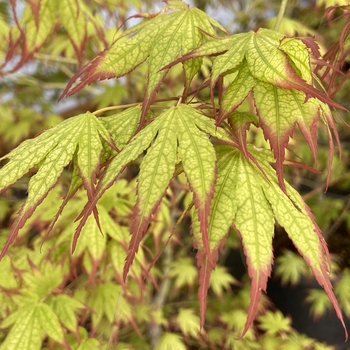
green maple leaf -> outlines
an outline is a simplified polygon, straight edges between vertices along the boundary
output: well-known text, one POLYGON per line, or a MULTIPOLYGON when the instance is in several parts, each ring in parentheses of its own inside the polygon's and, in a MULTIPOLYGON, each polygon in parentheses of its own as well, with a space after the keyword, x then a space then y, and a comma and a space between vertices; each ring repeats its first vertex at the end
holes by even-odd
MULTIPOLYGON (((283 227, 306 262, 311 268, 318 282, 325 290, 335 309, 337 315, 345 328, 342 315, 327 273, 328 269, 329 255, 324 239, 309 209, 300 196, 290 185, 286 184, 288 196, 280 187, 274 169, 268 164, 269 157, 253 148, 249 148, 250 158, 246 158, 239 150, 227 145, 216 146, 218 164, 217 181, 215 187, 215 193, 211 206, 208 229, 208 238, 210 250, 216 262, 219 248, 223 245, 230 226, 233 225, 239 233, 245 252, 251 284, 250 302, 247 319, 243 334, 248 330, 256 315, 258 303, 262 292, 266 290, 267 279, 270 275, 273 256, 272 245, 275 219, 283 227)), ((208 262, 208 258, 199 243, 199 250, 197 254, 197 261, 200 272, 199 296, 201 308, 201 324, 204 325, 204 313, 208 286, 213 266, 208 262)), ((200 241, 198 224, 195 220, 192 226, 196 242, 200 241)))
POLYGON ((188 105, 180 104, 179 106, 168 109, 136 135, 130 142, 110 163, 104 177, 98 185, 96 195, 92 201, 88 203, 81 215, 82 219, 77 229, 76 235, 78 235, 103 192, 112 185, 118 175, 125 165, 139 156, 147 148, 147 153, 141 164, 138 179, 137 194, 137 201, 133 213, 131 231, 132 235, 124 271, 125 278, 141 240, 152 218, 152 214, 156 211, 175 172, 176 163, 182 162, 183 169, 193 193, 195 206, 197 210, 204 245, 210 260, 210 253, 206 238, 207 223, 215 176, 215 166, 216 158, 214 149, 206 133, 230 141, 226 134, 220 129, 216 128, 213 121, 203 115, 188 105))
POLYGON ((182 307, 179 311, 178 315, 176 320, 182 332, 185 336, 189 335, 192 337, 196 338, 198 334, 200 331, 200 324, 198 316, 195 315, 193 310, 191 309, 182 309, 182 307))
POLYGON ((101 164, 101 156, 104 152, 103 141, 113 144, 113 142, 108 132, 100 121, 92 113, 85 113, 69 119, 43 133, 35 139, 27 140, 22 143, 15 149, 1 159, 9 160, 0 170, 0 191, 4 190, 34 168, 38 169, 35 175, 31 177, 28 186, 28 196, 11 227, 10 234, 0 257, 4 256, 8 247, 13 241, 20 230, 39 204, 43 201, 47 194, 55 185, 65 166, 69 164, 72 159, 75 167, 72 184, 76 184, 71 188, 63 205, 67 204, 67 200, 76 190, 79 185, 78 177, 87 192, 88 198, 92 198, 95 188, 96 177, 101 164))
POLYGON ((174 333, 171 333, 165 332, 162 336, 160 340, 158 345, 156 346, 155 350, 171 349, 174 350, 186 350, 186 347, 180 336, 174 333))
POLYGON ((65 344, 64 333, 62 328, 56 315, 49 306, 43 303, 33 302, 25 305, 17 312, 15 321, 0 348, 3 350, 15 350, 20 349, 33 350, 37 350, 41 349, 42 341, 45 335, 47 335, 54 340, 61 344, 65 344))
POLYGON ((288 318, 284 317, 282 313, 280 311, 274 312, 269 311, 263 315, 259 317, 260 327, 263 330, 267 332, 267 334, 272 334, 274 335, 283 333, 287 332, 291 330, 291 320, 288 318))
MULTIPOLYGON (((79 91, 87 84, 99 79, 116 78, 126 75, 147 59, 148 67, 148 82, 143 105, 143 114, 142 122, 160 84, 166 75, 169 69, 162 70, 163 67, 171 63, 182 54, 186 54, 201 44, 207 37, 203 33, 215 34, 213 26, 225 31, 223 27, 203 12, 195 8, 181 8, 171 13, 161 14, 145 21, 131 28, 118 38, 112 46, 98 55, 94 60, 84 67, 71 79, 61 97, 71 95, 79 91), (73 87, 79 77, 80 81, 73 87)), ((185 66, 186 85, 200 69, 201 60, 191 60, 185 66)))
POLYGON ((48 301, 49 306, 51 307, 53 311, 57 316, 60 322, 68 329, 73 332, 78 333, 78 326, 77 319, 75 314, 79 309, 83 309, 84 305, 75 299, 74 299, 67 295, 61 294, 60 295, 54 296, 50 299, 48 301))

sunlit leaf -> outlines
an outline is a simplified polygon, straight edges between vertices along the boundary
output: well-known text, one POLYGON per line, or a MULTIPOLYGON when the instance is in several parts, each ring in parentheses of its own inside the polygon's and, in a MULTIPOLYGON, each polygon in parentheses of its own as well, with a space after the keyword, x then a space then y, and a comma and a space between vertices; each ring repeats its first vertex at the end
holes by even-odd
POLYGON ((156 348, 156 350, 186 350, 186 347, 182 340, 180 336, 174 333, 170 333, 166 332, 162 336, 156 348))
POLYGON ((189 335, 193 337, 197 336, 200 330, 200 322, 198 316, 195 315, 193 310, 191 309, 180 309, 179 313, 177 317, 177 322, 181 330, 184 335, 189 335))
POLYGON ((269 334, 282 334, 286 332, 290 331, 291 325, 291 320, 288 318, 284 317, 282 313, 280 311, 274 312, 268 311, 263 315, 259 317, 259 321, 260 323, 259 327, 263 330, 267 332, 269 334))
POLYGON ((78 169, 79 175, 83 182, 88 195, 90 199, 94 190, 96 175, 100 165, 100 157, 103 151, 102 143, 100 139, 110 140, 109 133, 94 115, 90 113, 86 113, 66 120, 55 127, 46 131, 36 138, 24 141, 18 147, 2 158, 10 160, 0 170, 0 191, 5 189, 27 173, 31 168, 38 167, 37 173, 30 179, 28 187, 28 196, 11 228, 10 234, 6 244, 2 251, 1 256, 5 254, 8 247, 13 241, 22 227, 37 207, 56 183, 64 168, 73 159, 75 152, 77 152, 75 165, 78 169))
POLYGON ((63 330, 60 324, 57 316, 48 305, 42 303, 37 306, 37 315, 39 323, 42 329, 49 337, 62 344, 63 344, 64 340, 64 335, 63 330))

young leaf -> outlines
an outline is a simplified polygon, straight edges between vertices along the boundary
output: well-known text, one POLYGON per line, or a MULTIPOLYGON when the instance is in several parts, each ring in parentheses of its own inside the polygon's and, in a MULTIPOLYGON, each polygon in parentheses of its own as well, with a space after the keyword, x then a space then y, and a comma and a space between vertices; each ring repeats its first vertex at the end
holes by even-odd
MULTIPOLYGON (((224 28, 200 10, 192 8, 159 15, 144 22, 132 28, 122 36, 107 50, 101 53, 91 62, 80 70, 71 80, 61 96, 69 96, 79 91, 87 84, 99 79, 117 78, 129 73, 148 58, 148 82, 143 104, 143 111, 141 120, 142 126, 146 114, 160 84, 166 75, 168 70, 160 70, 165 66, 174 61, 180 53, 186 54, 202 43, 206 37, 203 32, 215 34, 213 27, 224 28), (73 85, 79 77, 79 81, 74 87, 73 85)), ((184 67, 192 71, 185 74, 188 80, 196 73, 192 69, 199 71, 200 65, 191 63, 184 67)))
POLYGON ((177 322, 182 332, 185 336, 193 336, 195 339, 200 331, 199 320, 198 316, 194 315, 194 313, 192 309, 180 309, 177 318, 177 322))
MULTIPOLYGON (((15 71, 21 68, 44 43, 53 31, 55 27, 56 21, 57 2, 49 0, 43 0, 37 3, 31 2, 26 3, 24 9, 22 17, 11 30, 9 38, 9 47, 5 62, 9 62, 14 56, 18 47, 20 46, 21 54, 21 58, 11 71, 15 71)), ((13 10, 15 12, 14 7, 13 10)))
POLYGON ((53 311, 57 316, 60 322, 68 329, 73 332, 77 332, 77 319, 75 315, 75 312, 80 309, 84 308, 84 305, 77 300, 67 295, 61 294, 51 298, 49 302, 51 307, 53 311))
MULTIPOLYGON (((272 250, 272 239, 274 232, 274 220, 284 227, 300 253, 311 268, 317 280, 327 293, 333 305, 340 320, 345 328, 340 309, 333 293, 326 266, 328 253, 325 243, 310 211, 299 195, 290 185, 286 184, 287 194, 280 188, 274 170, 268 163, 269 157, 252 148, 248 148, 251 155, 248 159, 238 150, 226 145, 216 146, 218 161, 218 169, 216 189, 212 204, 211 216, 209 220, 208 239, 212 255, 217 259, 217 251, 231 224, 237 229, 241 237, 247 261, 248 271, 251 281, 250 303, 246 322, 243 332, 243 336, 248 329, 256 315, 258 304, 262 290, 266 290, 267 279, 270 274, 273 255, 272 250)), ((206 261, 202 247, 198 245, 197 261, 200 269, 199 284, 199 295, 201 310, 201 323, 203 324, 206 294, 211 268, 206 261)), ((193 219, 192 227, 195 237, 195 242, 198 242, 198 223, 193 219)))
POLYGON ((35 304, 30 304, 21 308, 20 313, 18 316, 17 320, 10 330, 0 348, 2 350, 16 350, 20 349, 33 350, 40 350, 42 341, 43 332, 40 325, 38 317, 38 312, 37 308, 35 304))
POLYGON ((177 260, 172 262, 171 266, 171 270, 170 274, 173 279, 174 277, 174 287, 179 289, 185 286, 193 286, 194 283, 197 279, 197 271, 191 259, 186 257, 187 258, 181 258, 177 260))
POLYGON ((288 318, 284 317, 282 313, 280 311, 274 312, 268 311, 263 315, 259 317, 260 328, 270 334, 276 335, 277 334, 282 334, 291 330, 291 320, 288 318))
MULTIPOLYGON (((88 198, 93 197, 96 175, 100 166, 100 156, 104 149, 100 138, 112 143, 109 133, 96 117, 89 112, 66 120, 57 126, 46 131, 36 138, 31 140, 26 140, 15 149, 1 159, 10 159, 0 170, 0 191, 4 190, 28 172, 32 167, 38 167, 37 173, 31 177, 28 187, 28 196, 19 213, 11 227, 11 231, 4 248, 0 254, 0 258, 4 256, 9 246, 13 242, 19 231, 37 207, 56 183, 64 168, 68 165, 72 158, 76 159, 75 165, 78 169, 79 175, 87 192, 88 198), (76 158, 72 157, 76 152, 76 158)), ((73 188, 67 195, 68 196, 77 189, 73 188)))
POLYGON ((49 306, 43 303, 39 303, 37 307, 37 315, 39 323, 43 331, 51 338, 61 344, 65 343, 64 342, 64 335, 63 330, 60 324, 57 316, 52 310, 49 306))
POLYGON ((141 152, 148 148, 148 152, 142 162, 138 182, 138 198, 134 209, 131 230, 132 235, 124 271, 125 278, 141 240, 147 228, 153 214, 157 209, 168 185, 174 173, 176 163, 182 160, 183 168, 194 196, 195 207, 197 208, 203 243, 209 259, 211 258, 206 235, 210 204, 213 193, 213 188, 215 176, 215 166, 216 158, 214 149, 206 134, 200 130, 204 130, 214 136, 222 136, 228 139, 225 133, 217 131, 213 121, 207 118, 188 105, 181 104, 164 112, 132 139, 130 143, 113 159, 108 168, 104 177, 98 185, 95 198, 85 208, 81 215, 82 219, 77 229, 76 238, 97 202, 106 189, 110 187, 123 167, 132 160, 139 156, 141 152), (153 144, 149 146, 153 140, 153 144))
POLYGON ((183 342, 180 336, 174 333, 164 333, 159 343, 156 347, 155 350, 165 350, 169 349, 176 350, 186 350, 185 344, 183 342))
POLYGON ((244 60, 239 67, 238 73, 232 84, 228 88, 223 96, 221 104, 221 114, 218 120, 216 121, 219 126, 225 118, 226 119, 228 115, 238 108, 240 104, 244 101, 250 91, 252 90, 256 83, 255 78, 251 74, 246 61, 244 60))
POLYGON ((309 99, 306 103, 304 93, 297 90, 288 90, 279 88, 271 84, 260 81, 254 86, 254 98, 260 122, 260 125, 264 132, 265 137, 269 140, 272 151, 273 150, 276 161, 276 167, 280 185, 283 185, 283 164, 285 156, 285 150, 287 147, 289 139, 294 133, 295 124, 297 123, 309 145, 316 160, 316 154, 317 124, 319 117, 319 106, 316 99, 309 99))

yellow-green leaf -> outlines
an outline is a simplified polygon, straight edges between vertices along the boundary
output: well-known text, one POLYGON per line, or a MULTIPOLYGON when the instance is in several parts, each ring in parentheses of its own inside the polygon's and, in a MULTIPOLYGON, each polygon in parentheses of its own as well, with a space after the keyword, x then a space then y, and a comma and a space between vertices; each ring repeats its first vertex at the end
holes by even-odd
POLYGON ((198 316, 194 315, 194 311, 191 309, 183 309, 181 308, 176 319, 182 333, 186 336, 190 336, 196 338, 198 334, 200 331, 200 322, 198 316))
POLYGON ((162 336, 160 340, 158 345, 156 346, 156 350, 186 350, 186 347, 182 340, 180 336, 174 333, 171 333, 165 332, 162 336))
POLYGON ((48 305, 44 303, 40 303, 37 307, 37 317, 40 325, 42 329, 49 337, 58 342, 62 344, 64 343, 64 335, 63 330, 60 324, 57 316, 48 305))
POLYGON ((226 91, 223 97, 221 105, 221 114, 217 124, 219 124, 242 103, 248 94, 252 89, 255 85, 255 80, 251 73, 245 60, 240 67, 237 75, 226 91))
MULTIPOLYGON (((110 141, 109 133, 94 115, 88 112, 69 119, 46 131, 36 138, 24 141, 15 149, 0 159, 10 159, 0 170, 0 192, 15 182, 32 168, 38 167, 37 173, 31 177, 28 187, 28 196, 12 226, 8 240, 0 256, 4 255, 7 249, 27 220, 56 183, 64 168, 74 158, 86 190, 91 199, 95 180, 101 161, 100 156, 103 150, 100 138, 110 141), (76 158, 73 157, 77 151, 76 158)), ((79 184, 74 177, 75 186, 71 188, 68 197, 75 191, 79 184)))
POLYGON ((0 348, 2 350, 16 350, 20 349, 31 350, 41 350, 42 338, 44 334, 39 321, 39 313, 38 306, 34 304, 29 304, 21 308, 20 313, 18 316, 17 320, 10 330, 0 348))

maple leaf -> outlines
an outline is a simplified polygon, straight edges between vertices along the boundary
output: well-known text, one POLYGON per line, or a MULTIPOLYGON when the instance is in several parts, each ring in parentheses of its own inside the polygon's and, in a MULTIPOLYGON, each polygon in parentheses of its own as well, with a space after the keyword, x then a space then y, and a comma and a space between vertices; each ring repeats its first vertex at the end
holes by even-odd
POLYGON ((329 175, 333 156, 332 131, 339 145, 340 145, 333 117, 328 106, 344 109, 341 105, 337 104, 328 96, 324 94, 313 86, 313 78, 311 70, 309 49, 303 41, 295 38, 286 38, 281 34, 271 30, 261 28, 256 32, 251 31, 247 33, 233 35, 228 38, 215 38, 203 44, 199 47, 166 66, 168 68, 177 63, 207 55, 214 56, 211 77, 211 85, 213 89, 220 75, 236 72, 236 76, 224 94, 221 103, 220 113, 217 117, 217 125, 221 124, 245 99, 252 90, 260 125, 264 133, 265 138, 269 140, 271 148, 274 152, 276 163, 276 169, 281 187, 285 190, 283 178, 283 164, 285 157, 285 150, 297 124, 309 145, 316 161, 316 134, 318 120, 322 117, 329 131, 330 143, 330 159, 328 170, 329 175), (327 109, 326 116, 321 116, 327 109))
MULTIPOLYGON (((46 335, 63 345, 65 349, 69 349, 64 338, 64 333, 57 316, 47 304, 35 301, 31 301, 21 307, 15 314, 11 320, 14 324, 5 339, 0 348, 0 349, 5 350, 27 349, 32 350, 40 349, 42 342, 43 336, 46 335)), ((5 328, 9 325, 3 322, 1 326, 5 328)))
MULTIPOLYGON (((158 15, 131 28, 118 38, 112 46, 98 55, 95 59, 78 71, 70 81, 61 96, 70 96, 79 91, 87 84, 97 80, 121 77, 133 70, 148 58, 148 81, 143 103, 142 124, 146 113, 153 99, 160 84, 166 75, 168 70, 162 70, 162 68, 172 62, 181 54, 186 54, 202 43, 206 37, 203 32, 215 35, 214 26, 226 31, 223 27, 203 12, 195 8, 191 8, 158 15), (80 82, 76 83, 79 78, 80 82)), ((200 69, 200 61, 193 60, 185 64, 186 85, 200 69)))
POLYGON ((11 0, 11 5, 15 20, 15 25, 11 28, 8 39, 9 45, 4 65, 5 65, 13 59, 19 47, 21 54, 20 59, 10 71, 13 72, 19 69, 32 58, 33 54, 38 51, 60 26, 64 28, 73 46, 80 64, 81 62, 87 39, 87 24, 90 23, 95 27, 97 33, 102 41, 104 40, 102 33, 101 26, 87 5, 81 0, 70 1, 70 0, 55 1, 49 0, 32 0, 25 3, 22 16, 18 20, 15 0, 11 0))
MULTIPOLYGON (((248 273, 251 279, 250 303, 246 322, 243 332, 243 336, 249 328, 255 318, 262 291, 266 291, 267 280, 270 275, 273 257, 272 244, 275 220, 283 227, 306 262, 311 268, 318 282, 325 290, 347 334, 342 315, 327 273, 328 269, 329 255, 324 239, 309 209, 300 196, 291 186, 286 183, 288 195, 280 188, 274 169, 268 164, 270 158, 251 147, 248 148, 251 155, 248 159, 237 149, 227 145, 216 146, 218 162, 217 181, 215 187, 215 193, 211 206, 208 228, 208 239, 211 253, 217 261, 218 252, 224 241, 231 225, 236 229, 241 238, 248 265, 248 273)), ((200 272, 199 296, 201 311, 201 324, 203 327, 207 292, 213 267, 208 263, 208 259, 202 248, 196 216, 194 216, 192 225, 195 241, 199 249, 197 256, 197 261, 200 272)))
POLYGON ((215 127, 214 121, 204 116, 191 106, 180 104, 179 106, 170 108, 164 112, 137 134, 110 163, 103 178, 98 184, 94 198, 88 203, 79 217, 82 218, 76 232, 75 242, 90 213, 105 190, 111 186, 124 166, 139 156, 147 148, 147 153, 141 164, 137 188, 137 201, 133 211, 131 230, 132 237, 129 246, 129 253, 126 260, 124 271, 125 278, 141 240, 151 220, 153 214, 159 206, 171 179, 174 175, 176 163, 182 162, 183 168, 193 194, 195 206, 198 211, 198 218, 204 246, 210 260, 211 258, 206 236, 207 223, 215 178, 215 166, 216 158, 214 149, 206 133, 227 141, 231 141, 223 130, 215 127))
MULTIPOLYGON (((104 150, 102 140, 113 145, 111 137, 101 122, 92 113, 85 113, 69 119, 46 131, 34 139, 24 141, 15 149, 1 159, 9 160, 0 170, 0 192, 14 183, 33 168, 38 168, 36 174, 31 177, 28 186, 28 196, 12 225, 8 239, 1 253, 0 258, 4 256, 9 246, 14 240, 20 230, 39 204, 43 201, 47 194, 55 185, 64 168, 73 159, 75 170, 73 177, 71 188, 67 194, 67 198, 75 192, 80 183, 77 179, 79 178, 87 193, 88 198, 92 198, 95 190, 95 180, 101 164, 101 156, 104 150)), ((67 200, 63 201, 64 206, 67 200)))

